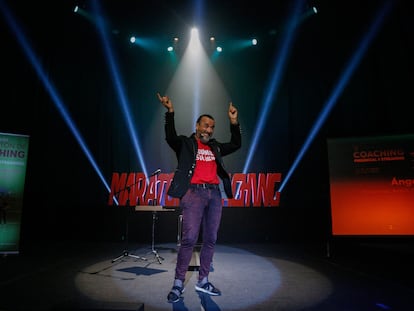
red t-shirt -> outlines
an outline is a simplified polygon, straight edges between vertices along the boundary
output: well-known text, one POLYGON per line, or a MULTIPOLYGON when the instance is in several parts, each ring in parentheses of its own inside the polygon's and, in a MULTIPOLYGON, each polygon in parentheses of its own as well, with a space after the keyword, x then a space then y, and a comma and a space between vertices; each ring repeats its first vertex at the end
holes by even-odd
POLYGON ((199 140, 197 140, 198 144, 198 149, 196 157, 196 165, 194 173, 191 180, 191 184, 201 184, 205 183, 212 184, 219 184, 219 179, 217 175, 217 165, 215 161, 215 157, 211 149, 208 145, 204 144, 199 140))

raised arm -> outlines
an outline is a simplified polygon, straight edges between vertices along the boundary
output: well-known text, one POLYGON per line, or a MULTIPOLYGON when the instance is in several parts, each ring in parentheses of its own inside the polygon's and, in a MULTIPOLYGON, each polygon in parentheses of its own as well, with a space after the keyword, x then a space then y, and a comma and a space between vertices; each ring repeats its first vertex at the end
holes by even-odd
POLYGON ((168 112, 173 112, 174 110, 174 108, 172 102, 169 98, 168 96, 161 96, 160 93, 157 93, 157 96, 159 100, 162 104, 163 106, 167 108, 168 112))
POLYGON ((229 104, 228 114, 229 118, 231 124, 236 125, 238 124, 238 111, 236 107, 234 106, 233 105, 231 101, 229 104))

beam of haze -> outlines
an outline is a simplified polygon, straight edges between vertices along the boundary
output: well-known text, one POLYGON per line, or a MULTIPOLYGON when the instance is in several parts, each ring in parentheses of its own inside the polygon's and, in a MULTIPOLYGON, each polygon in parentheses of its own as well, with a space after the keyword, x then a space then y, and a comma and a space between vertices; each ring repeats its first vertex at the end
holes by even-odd
POLYGON ((18 24, 10 11, 2 1, 0 0, 0 6, 7 23, 15 35, 18 42, 21 46, 26 56, 31 64, 34 68, 36 73, 44 85, 47 91, 51 97, 58 111, 67 125, 92 166, 107 190, 110 191, 110 188, 105 179, 96 162, 84 140, 80 132, 77 128, 52 82, 48 78, 38 59, 30 45, 21 28, 18 24))
POLYGON ((119 102, 121 106, 133 144, 136 153, 142 169, 145 175, 145 176, 149 176, 148 175, 141 148, 141 145, 138 137, 134 129, 134 123, 131 116, 132 115, 129 110, 129 105, 126 98, 121 79, 110 44, 102 17, 102 12, 97 0, 96 0, 92 2, 93 4, 93 9, 97 17, 97 27, 102 41, 104 46, 104 50, 108 61, 110 69, 119 99, 119 102))
POLYGON ((267 87, 265 100, 259 115, 259 120, 253 136, 251 145, 249 149, 247 158, 243 169, 243 173, 247 173, 254 154, 256 150, 258 142, 262 134, 273 100, 276 96, 276 95, 288 56, 288 55, 294 35, 294 31, 299 20, 299 13, 301 12, 304 0, 297 0, 293 8, 292 16, 287 26, 287 31, 285 33, 278 58, 270 81, 270 85, 267 87))
POLYGON ((323 124, 340 96, 353 73, 359 64, 370 44, 379 30, 381 25, 391 8, 392 1, 391 0, 385 1, 378 11, 373 22, 357 48, 353 56, 350 60, 332 93, 328 99, 302 147, 280 186, 278 191, 282 192, 285 186, 301 160, 323 124))

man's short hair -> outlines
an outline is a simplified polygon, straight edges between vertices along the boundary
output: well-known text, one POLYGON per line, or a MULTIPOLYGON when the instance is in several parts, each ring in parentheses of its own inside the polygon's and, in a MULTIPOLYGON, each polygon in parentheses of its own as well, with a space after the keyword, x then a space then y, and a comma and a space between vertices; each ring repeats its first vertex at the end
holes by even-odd
POLYGON ((199 116, 196 121, 197 124, 200 122, 203 117, 206 117, 214 121, 213 115, 212 117, 210 114, 203 114, 199 116))

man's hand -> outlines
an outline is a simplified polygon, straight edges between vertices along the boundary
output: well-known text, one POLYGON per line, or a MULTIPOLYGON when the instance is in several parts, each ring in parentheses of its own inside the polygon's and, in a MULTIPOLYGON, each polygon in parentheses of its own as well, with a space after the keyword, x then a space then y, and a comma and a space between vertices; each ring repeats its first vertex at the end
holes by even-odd
POLYGON ((231 101, 229 104, 229 107, 228 114, 231 124, 238 124, 238 112, 236 107, 234 106, 233 105, 231 101))
POLYGON ((157 92, 157 96, 159 100, 162 104, 163 106, 167 108, 169 112, 173 112, 174 110, 172 102, 169 98, 168 96, 162 96, 158 93, 157 92))

